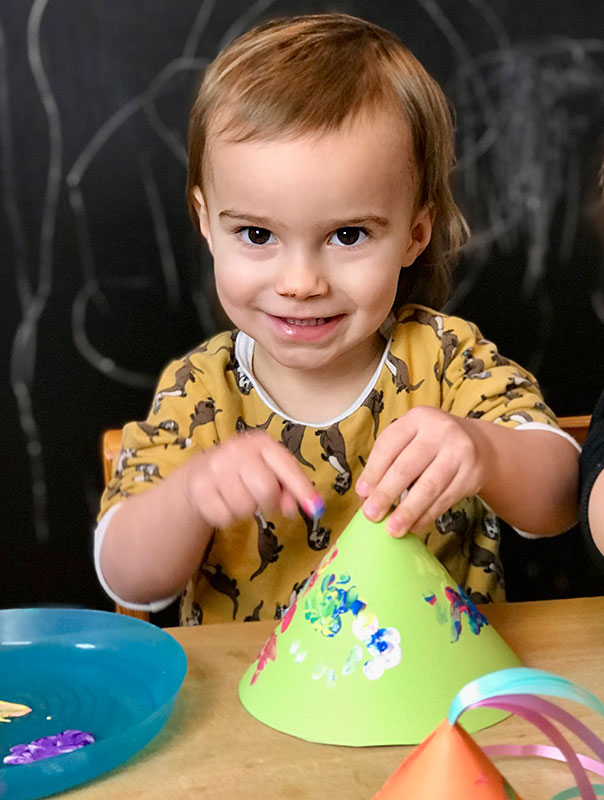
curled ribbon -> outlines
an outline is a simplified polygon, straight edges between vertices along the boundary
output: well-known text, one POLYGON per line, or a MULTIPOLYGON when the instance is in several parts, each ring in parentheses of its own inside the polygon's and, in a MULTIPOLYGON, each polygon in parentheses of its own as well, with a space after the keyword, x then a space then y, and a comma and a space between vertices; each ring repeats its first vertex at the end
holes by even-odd
POLYGON ((467 709, 482 707, 498 708, 519 715, 540 729, 552 742, 554 746, 542 745, 496 745, 482 748, 487 755, 507 755, 522 756, 533 755, 567 762, 576 780, 576 786, 556 794, 551 800, 569 800, 579 797, 583 800, 594 800, 598 797, 604 797, 604 784, 591 785, 585 769, 604 777, 604 742, 576 717, 553 703, 535 695, 547 695, 576 701, 604 716, 604 705, 593 693, 557 675, 540 670, 521 667, 498 671, 481 677, 465 685, 453 700, 449 711, 448 720, 452 726, 467 709), (558 722, 580 739, 593 751, 597 759, 590 758, 576 752, 562 733, 551 720, 558 722))

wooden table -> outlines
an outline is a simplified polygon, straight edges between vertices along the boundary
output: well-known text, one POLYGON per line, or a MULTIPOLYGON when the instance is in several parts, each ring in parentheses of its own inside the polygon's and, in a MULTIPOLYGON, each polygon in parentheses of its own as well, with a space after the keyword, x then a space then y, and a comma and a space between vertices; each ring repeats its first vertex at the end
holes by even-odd
MULTIPOLYGON (((187 651, 189 670, 171 717, 159 735, 133 759, 110 773, 63 795, 74 800, 153 800, 201 798, 215 800, 296 800, 303 798, 339 800, 369 800, 411 749, 404 747, 349 748, 308 743, 266 727, 250 716, 241 706, 237 693, 238 681, 274 627, 273 621, 168 629, 187 651)), ((547 669, 573 680, 604 698, 604 597, 507 604, 482 608, 491 622, 528 666, 547 669)), ((549 800, 553 794, 574 783, 567 765, 536 758, 508 759, 498 758, 495 762, 524 800, 549 800)), ((480 744, 545 741, 536 728, 516 717, 512 717, 474 736, 480 744)), ((604 739, 604 719, 577 704, 566 705, 604 739)))

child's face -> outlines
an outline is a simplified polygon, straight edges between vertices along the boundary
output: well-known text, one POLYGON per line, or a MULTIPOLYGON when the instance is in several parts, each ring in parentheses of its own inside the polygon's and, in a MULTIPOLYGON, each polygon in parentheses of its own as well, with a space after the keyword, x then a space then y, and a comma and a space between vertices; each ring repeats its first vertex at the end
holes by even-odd
POLYGON ((430 210, 416 208, 417 186, 410 131, 396 116, 382 112, 360 116, 336 131, 286 139, 232 143, 216 137, 210 142, 205 196, 197 191, 201 228, 214 257, 216 284, 222 305, 234 324, 256 340, 256 353, 279 374, 280 368, 341 373, 345 363, 351 371, 374 357, 384 347, 378 331, 392 308, 401 267, 410 265, 429 242, 431 231, 430 210))

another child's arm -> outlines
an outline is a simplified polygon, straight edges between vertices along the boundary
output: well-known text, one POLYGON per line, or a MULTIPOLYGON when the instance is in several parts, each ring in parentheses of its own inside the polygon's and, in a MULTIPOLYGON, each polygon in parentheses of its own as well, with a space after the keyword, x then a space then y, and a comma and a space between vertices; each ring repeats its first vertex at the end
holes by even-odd
POLYGON ((583 448, 580 463, 581 502, 581 520, 584 533, 593 540, 598 549, 604 554, 604 391, 594 410, 588 436, 583 448))
POLYGON ((200 562, 214 529, 228 526, 238 519, 250 517, 259 509, 267 513, 278 507, 285 516, 295 516, 299 503, 311 517, 320 500, 312 483, 305 475, 292 454, 283 446, 262 431, 240 433, 207 451, 195 454, 167 477, 148 490, 128 497, 111 519, 102 544, 100 563, 104 579, 115 594, 130 603, 143 603, 172 596, 180 592, 200 562))
POLYGON ((604 469, 599 474, 589 494, 588 509, 589 530, 594 542, 602 554, 604 554, 604 469))
POLYGON ((387 427, 378 438, 356 487, 363 501, 363 509, 368 518, 378 520, 383 518, 403 491, 408 491, 388 520, 388 529, 395 535, 425 528, 462 497, 477 494, 503 519, 515 527, 534 534, 551 535, 567 530, 577 519, 578 453, 571 443, 555 433, 542 430, 517 430, 479 419, 460 418, 439 409, 418 406, 387 427))

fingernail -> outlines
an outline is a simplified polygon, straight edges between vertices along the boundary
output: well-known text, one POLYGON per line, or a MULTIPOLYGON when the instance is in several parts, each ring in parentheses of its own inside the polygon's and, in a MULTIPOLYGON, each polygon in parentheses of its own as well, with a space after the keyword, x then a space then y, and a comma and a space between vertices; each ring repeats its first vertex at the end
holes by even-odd
POLYGON ((399 537, 403 535, 406 531, 401 523, 395 520, 388 520, 386 527, 386 531, 390 534, 394 536, 399 537))
POLYGON ((367 482, 361 479, 357 481, 355 488, 356 492, 360 495, 365 496, 369 493, 369 486, 367 482))
POLYGON ((378 507, 375 503, 371 502, 366 502, 363 506, 363 511, 366 517, 371 520, 376 520, 378 517, 380 512, 378 507))
POLYGON ((317 519, 323 515, 325 511, 325 504, 320 494, 316 493, 311 497, 303 500, 301 505, 306 514, 313 519, 317 519))

